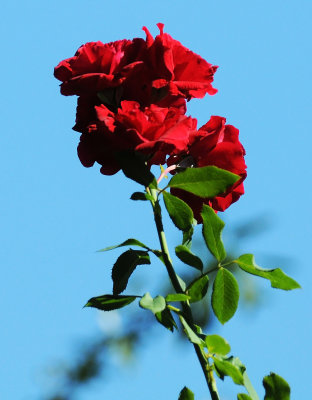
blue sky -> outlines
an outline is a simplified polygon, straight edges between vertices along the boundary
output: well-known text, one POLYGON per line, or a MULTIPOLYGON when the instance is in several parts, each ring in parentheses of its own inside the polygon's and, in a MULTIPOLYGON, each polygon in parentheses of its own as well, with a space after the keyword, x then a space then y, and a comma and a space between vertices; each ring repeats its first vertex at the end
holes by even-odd
MULTIPOLYGON (((311 233, 311 135, 310 131, 311 85, 310 1, 208 1, 121 1, 117 3, 94 0, 12 2, 2 4, 1 122, 1 250, 2 278, 0 283, 1 309, 1 372, 0 395, 2 399, 25 400, 40 398, 45 389, 45 369, 52 363, 70 356, 76 339, 99 334, 96 310, 81 310, 87 298, 111 291, 110 268, 118 253, 99 255, 95 250, 133 236, 157 243, 149 208, 127 199, 138 187, 120 174, 113 177, 102 176, 97 166, 91 169, 83 168, 75 154, 79 135, 70 129, 74 123, 76 99, 60 96, 57 82, 53 76, 53 68, 60 60, 72 56, 78 47, 85 42, 99 40, 106 42, 124 38, 144 37, 142 26, 147 26, 153 34, 157 33, 156 22, 163 22, 168 33, 211 63, 219 66, 214 85, 219 90, 218 95, 189 103, 188 112, 203 124, 213 115, 226 116, 227 122, 240 128, 240 137, 247 151, 248 176, 245 187, 247 193, 223 215, 228 226, 259 216, 269 216, 273 224, 262 236, 242 241, 239 251, 255 253, 257 262, 264 267, 284 267, 264 264, 276 254, 286 261, 286 271, 302 284, 303 289, 288 293, 271 289, 268 284, 260 284, 264 298, 262 308, 251 315, 239 309, 237 315, 224 327, 216 326, 216 332, 226 337, 232 345, 233 352, 247 365, 250 377, 261 392, 261 378, 272 370, 283 376, 291 385, 294 399, 311 398, 309 366, 311 357, 311 280, 310 263, 311 233)), ((97 399, 102 395, 111 400, 175 398, 185 383, 196 393, 196 400, 209 399, 192 350, 174 346, 172 337, 160 328, 154 345, 140 351, 140 357, 132 370, 119 370, 103 388, 97 386, 81 394, 81 400, 97 399), (170 374, 171 380, 163 386, 156 382, 165 382, 170 374)), ((149 272, 151 280, 164 276, 157 265, 149 272)), ((177 233, 169 233, 170 243, 174 243, 177 233)), ((234 398, 230 388, 223 399, 234 398)))

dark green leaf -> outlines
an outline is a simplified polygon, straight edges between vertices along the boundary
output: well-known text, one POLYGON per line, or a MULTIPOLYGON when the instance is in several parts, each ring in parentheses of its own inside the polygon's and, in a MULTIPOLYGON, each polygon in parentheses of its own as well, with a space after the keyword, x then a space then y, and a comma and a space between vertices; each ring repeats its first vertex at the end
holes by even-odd
POLYGON ((224 379, 224 376, 229 376, 232 378, 233 382, 239 385, 244 385, 244 381, 243 374, 245 370, 245 368, 241 363, 239 359, 231 357, 227 358, 227 359, 219 357, 212 357, 214 361, 214 365, 221 379, 224 379))
POLYGON ((136 200, 147 201, 145 200, 153 201, 153 197, 150 194, 142 192, 135 192, 131 195, 130 199, 132 200, 136 200))
POLYGON ((235 278, 231 272, 223 268, 220 268, 217 274, 213 285, 212 300, 212 307, 215 314, 219 321, 223 324, 229 320, 234 315, 238 305, 239 295, 239 289, 238 284, 235 278))
POLYGON ((135 181, 140 184, 144 185, 146 187, 150 186, 157 187, 157 183, 155 178, 146 164, 146 160, 145 160, 143 155, 133 152, 129 151, 125 151, 120 153, 116 154, 116 157, 122 170, 126 177, 135 181))
POLYGON ((219 262, 223 260, 226 256, 226 254, 221 237, 222 231, 224 227, 224 223, 217 215, 212 208, 204 204, 201 214, 203 221, 203 230, 202 230, 205 241, 208 248, 212 254, 219 262))
POLYGON ((107 251, 121 247, 128 246, 136 246, 144 248, 148 250, 151 250, 146 245, 136 239, 130 238, 120 244, 113 246, 111 246, 98 250, 98 252, 103 252, 107 251))
POLYGON ((107 88, 97 93, 98 98, 100 99, 103 104, 112 106, 116 108, 119 106, 121 97, 122 95, 122 88, 120 85, 119 87, 113 88, 107 88))
POLYGON ((194 168, 186 168, 184 171, 180 172, 173 176, 169 183, 169 187, 181 189, 203 198, 212 198, 219 194, 224 193, 226 189, 240 179, 240 177, 228 171, 212 166, 206 166, 208 167, 194 168))
POLYGON ((163 296, 158 296, 153 299, 148 292, 142 297, 142 298, 139 303, 139 304, 142 308, 147 309, 151 311, 155 314, 163 311, 166 307, 166 302, 163 296))
MULTIPOLYGON (((192 238, 194 231, 193 226, 189 231, 183 232, 183 237, 182 244, 190 249, 191 247, 192 242, 192 238)), ((196 221, 195 219, 194 221, 196 221)))
POLYGON ((230 352, 231 348, 229 344, 225 339, 220 336, 215 334, 216 335, 207 335, 205 338, 205 342, 207 346, 209 352, 213 354, 224 355, 228 354, 230 352))
POLYGON ((186 301, 190 299, 190 296, 187 295, 182 293, 177 293, 175 294, 168 294, 166 297, 166 301, 169 302, 177 302, 186 301))
POLYGON ((183 201, 177 197, 169 193, 164 191, 163 194, 164 202, 169 215, 173 222, 176 227, 184 232, 189 231, 192 227, 193 218, 193 213, 191 208, 183 201))
POLYGON ((185 334, 192 343, 197 344, 203 347, 205 344, 203 340, 195 333, 183 317, 182 315, 179 315, 179 318, 183 326, 185 334))
POLYGON ((191 303, 199 301, 206 295, 208 288, 209 283, 209 279, 207 275, 203 275, 196 279, 188 286, 187 290, 187 294, 191 297, 190 300, 191 303))
POLYGON ((184 387, 180 393, 179 396, 178 400, 194 400, 194 394, 189 388, 185 387, 184 387))
POLYGON ((118 258, 112 269, 113 291, 113 295, 119 294, 126 289, 128 281, 131 275, 137 266, 140 265, 150 264, 150 259, 147 251, 135 250, 129 249, 118 257, 118 258))
POLYGON ((283 378, 276 374, 271 372, 269 376, 266 376, 263 380, 263 385, 265 389, 265 395, 264 400, 289 400, 290 398, 290 388, 288 384, 283 378))
POLYGON ((178 329, 177 328, 177 326, 173 317, 169 309, 165 308, 163 311, 155 313, 155 316, 159 323, 160 323, 172 332, 173 332, 174 328, 178 329))
POLYGON ((202 261, 199 257, 192 253, 190 249, 186 246, 182 245, 175 247, 175 251, 177 256, 180 260, 186 264, 191 266, 201 271, 203 270, 203 265, 202 261))
POLYGON ((94 297, 89 300, 84 307, 92 307, 105 311, 109 311, 121 308, 133 302, 137 297, 138 296, 131 296, 105 295, 101 295, 103 296, 94 297))
POLYGON ((277 288, 285 290, 290 290, 302 287, 295 281, 295 280, 285 274, 280 268, 274 269, 269 270, 263 269, 256 264, 254 258, 253 254, 244 254, 234 261, 243 270, 253 275, 259 276, 263 278, 267 279, 271 281, 271 285, 273 288, 277 288))
POLYGON ((249 395, 242 393, 241 393, 237 395, 237 400, 252 400, 252 399, 249 395))
MULTIPOLYGON (((194 328, 195 328, 197 335, 198 333, 201 338, 203 332, 201 327, 198 325, 194 324, 194 328)), ((203 335, 204 337, 206 336, 204 335, 203 335)))

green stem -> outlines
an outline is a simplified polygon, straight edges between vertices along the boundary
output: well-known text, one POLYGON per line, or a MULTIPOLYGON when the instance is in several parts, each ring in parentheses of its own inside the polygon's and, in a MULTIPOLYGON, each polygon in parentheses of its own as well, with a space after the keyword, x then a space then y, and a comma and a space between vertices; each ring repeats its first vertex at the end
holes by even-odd
MULTIPOLYGON (((175 272, 170 255, 163 226, 162 219, 161 210, 157 196, 157 191, 154 189, 150 189, 153 199, 152 205, 153 209, 155 222, 157 230, 164 261, 169 277, 174 288, 177 293, 184 293, 183 289, 180 284, 179 280, 175 272)), ((199 361, 206 380, 207 385, 211 395, 212 400, 220 400, 212 370, 207 360, 203 351, 199 345, 193 343, 194 348, 199 361)), ((185 302, 181 302, 185 318, 193 330, 196 331, 194 324, 191 307, 185 302)))

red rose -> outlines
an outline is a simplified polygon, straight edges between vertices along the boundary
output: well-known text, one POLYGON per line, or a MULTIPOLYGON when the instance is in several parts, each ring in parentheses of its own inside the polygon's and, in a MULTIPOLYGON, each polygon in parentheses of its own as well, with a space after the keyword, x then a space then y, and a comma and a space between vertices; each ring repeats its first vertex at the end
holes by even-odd
POLYGON ((104 44, 100 41, 87 43, 79 48, 74 56, 59 63, 54 71, 55 77, 62 81, 61 90, 62 95, 79 95, 76 119, 76 124, 73 129, 85 133, 90 121, 94 119, 94 107, 103 104, 113 111, 117 110, 122 100, 137 101, 142 108, 155 104, 161 107, 175 107, 184 115, 186 111, 186 101, 194 97, 203 97, 206 93, 213 94, 217 91, 211 85, 216 68, 163 32, 163 24, 158 24, 161 33, 154 40, 146 28, 143 28, 147 34, 146 40, 138 38, 131 40, 122 40, 104 44))
POLYGON ((202 58, 185 47, 178 41, 173 39, 169 34, 163 32, 164 24, 160 23, 156 25, 160 28, 160 33, 154 40, 146 27, 144 27, 147 37, 147 44, 149 49, 147 62, 154 73, 152 85, 155 89, 166 88, 171 96, 181 96, 189 100, 193 98, 200 98, 204 97, 206 93, 213 95, 218 91, 212 87, 213 77, 217 67, 210 64, 202 58))
POLYGON ((127 40, 122 40, 104 44, 100 41, 87 43, 79 48, 74 56, 59 63, 54 72, 55 77, 63 82, 61 85, 61 93, 64 95, 86 95, 95 94, 109 88, 117 87, 124 83, 131 74, 140 69, 143 62, 139 54, 145 49, 145 41, 142 39, 134 39, 133 41, 127 40))
POLYGON ((120 110, 115 114, 103 105, 95 107, 97 115, 97 121, 90 125, 87 133, 82 133, 78 149, 78 155, 83 165, 87 167, 91 166, 96 162, 102 165, 101 172, 108 175, 116 173, 120 168, 117 158, 115 158, 115 154, 125 150, 131 150, 143 153, 149 156, 148 165, 165 163, 167 156, 177 154, 186 151, 190 133, 196 128, 196 120, 192 118, 181 115, 178 109, 174 108, 163 108, 153 105, 146 107, 142 112, 139 103, 131 101, 122 101, 120 110))
POLYGON ((172 193, 187 202, 193 210, 196 219, 201 222, 200 212, 204 203, 209 205, 216 211, 223 211, 233 203, 237 201, 244 192, 243 182, 246 177, 246 165, 244 159, 245 151, 239 140, 239 131, 233 125, 225 125, 226 119, 218 116, 213 116, 209 121, 196 132, 191 132, 189 146, 187 153, 182 157, 181 155, 170 158, 169 164, 177 164, 187 157, 191 160, 192 164, 197 167, 202 167, 212 165, 229 171, 241 176, 241 179, 233 185, 223 194, 219 195, 212 199, 204 199, 179 189, 171 189, 172 193))

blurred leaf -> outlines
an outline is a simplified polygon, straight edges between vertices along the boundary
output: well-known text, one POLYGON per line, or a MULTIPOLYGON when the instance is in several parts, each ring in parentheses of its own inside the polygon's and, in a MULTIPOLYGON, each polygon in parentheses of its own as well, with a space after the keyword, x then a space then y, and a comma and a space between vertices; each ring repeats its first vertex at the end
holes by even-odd
POLYGON ((249 395, 242 393, 241 393, 237 395, 237 400, 252 400, 252 399, 249 395))
POLYGON ((98 375, 100 371, 100 365, 101 367, 100 361, 96 353, 91 352, 87 354, 86 353, 86 357, 83 361, 83 362, 78 365, 74 368, 69 371, 70 379, 71 381, 79 383, 79 384, 87 382, 98 375))
POLYGON ((263 381, 263 385, 265 389, 265 395, 264 400, 289 400, 290 398, 290 388, 287 382, 280 376, 276 374, 271 372, 268 376, 264 377, 263 381))
POLYGON ((269 270, 263 269, 256 264, 254 258, 253 254, 244 254, 234 261, 243 270, 253 275, 259 276, 263 278, 267 279, 271 281, 271 285, 273 288, 277 288, 285 290, 290 290, 302 287, 296 281, 285 274, 280 268, 269 270))
POLYGON ((243 374, 244 380, 244 385, 248 393, 251 400, 259 400, 259 397, 257 393, 252 385, 252 384, 248 376, 246 371, 245 370, 243 374))
POLYGON ((150 264, 150 258, 148 252, 139 250, 135 250, 129 249, 118 257, 118 258, 112 269, 113 291, 113 295, 119 294, 125 290, 127 286, 128 281, 131 275, 135 269, 138 265, 143 265, 150 264))
POLYGON ((191 297, 190 299, 190 303, 193 303, 199 301, 206 295, 208 288, 209 283, 209 279, 207 275, 203 275, 196 279, 188 286, 187 290, 187 294, 191 297))
POLYGON ((272 224, 272 220, 269 215, 266 214, 262 215, 258 215, 241 221, 234 227, 231 228, 237 240, 241 240, 245 238, 250 238, 256 235, 263 233, 269 229, 272 224))
POLYGON ((103 295, 101 296, 94 297, 90 299, 89 299, 85 306, 83 307, 92 307, 105 311, 109 311, 121 308, 133 302, 137 297, 138 296, 133 296, 111 295, 103 295))
POLYGON ((203 208, 201 214, 203 221, 203 228, 202 232, 207 246, 212 254, 219 262, 223 260, 226 256, 226 254, 221 237, 221 234, 225 224, 217 215, 213 209, 207 205, 203 205, 203 208))
POLYGON ((213 354, 223 355, 227 355, 230 352, 231 348, 229 344, 224 338, 220 336, 215 334, 216 335, 207 335, 205 338, 205 342, 207 346, 209 352, 213 354))
POLYGON ((193 212, 191 208, 182 200, 175 196, 169 193, 164 191, 163 194, 164 202, 169 215, 173 222, 176 227, 184 232, 189 231, 192 227, 193 216, 193 212))
POLYGON ((180 393, 179 396, 178 400, 194 400, 194 394, 189 388, 185 387, 184 387, 180 393))
POLYGON ((149 248, 141 242, 136 239, 130 238, 120 244, 113 246, 111 246, 98 250, 98 252, 103 252, 115 249, 120 247, 129 246, 136 246, 144 248, 148 250, 149 250, 149 248))
POLYGON ((224 379, 224 376, 229 376, 232 378, 233 382, 239 385, 243 385, 244 381, 243 374, 245 370, 245 367, 243 366, 238 358, 228 357, 230 358, 212 357, 214 361, 214 365, 219 375, 222 380, 224 379))
POLYGON ((202 261, 199 257, 192 253, 190 249, 186 246, 182 245, 175 247, 175 252, 177 256, 180 260, 186 264, 191 266, 201 271, 203 270, 203 265, 202 261))
POLYGON ((239 289, 238 284, 235 278, 231 272, 223 268, 220 268, 217 274, 213 285, 212 300, 212 307, 215 314, 219 321, 223 324, 229 320, 234 315, 238 305, 239 295, 239 289))
POLYGON ((159 323, 161 323, 161 324, 172 332, 173 332, 175 327, 177 330, 177 326, 172 314, 168 308, 165 308, 164 310, 155 313, 155 316, 159 323))
POLYGON ((204 341, 195 333, 186 321, 182 315, 179 315, 179 318, 183 326, 185 334, 192 343, 200 345, 202 348, 205 344, 204 341))
POLYGON ((124 151, 117 154, 116 153, 116 157, 122 170, 126 177, 137 182, 137 183, 141 184, 146 187, 150 186, 156 188, 157 184, 156 180, 154 176, 151 172, 149 167, 146 165, 146 161, 143 155, 135 152, 129 151, 124 151))
POLYGON ((168 294, 165 299, 166 299, 166 302, 177 302, 186 301, 190 299, 190 296, 187 295, 182 293, 177 293, 175 294, 168 294))
POLYGON ((139 304, 142 308, 147 309, 151 311, 155 314, 163 311, 166 307, 166 302, 163 296, 158 296, 153 299, 149 293, 147 292, 142 298, 139 303, 139 304))
POLYGON ((135 192, 131 195, 130 199, 132 200, 136 200, 147 201, 145 200, 153 201, 153 197, 150 194, 142 192, 135 192))
POLYGON ((206 166, 208 167, 194 168, 186 168, 184 171, 180 172, 173 176, 168 185, 172 188, 178 188, 186 191, 203 198, 212 198, 221 193, 225 193, 226 189, 240 179, 240 177, 228 171, 212 166, 206 166))
POLYGON ((186 284, 181 277, 177 274, 176 275, 176 276, 178 280, 182 290, 185 291, 186 289, 186 284))

